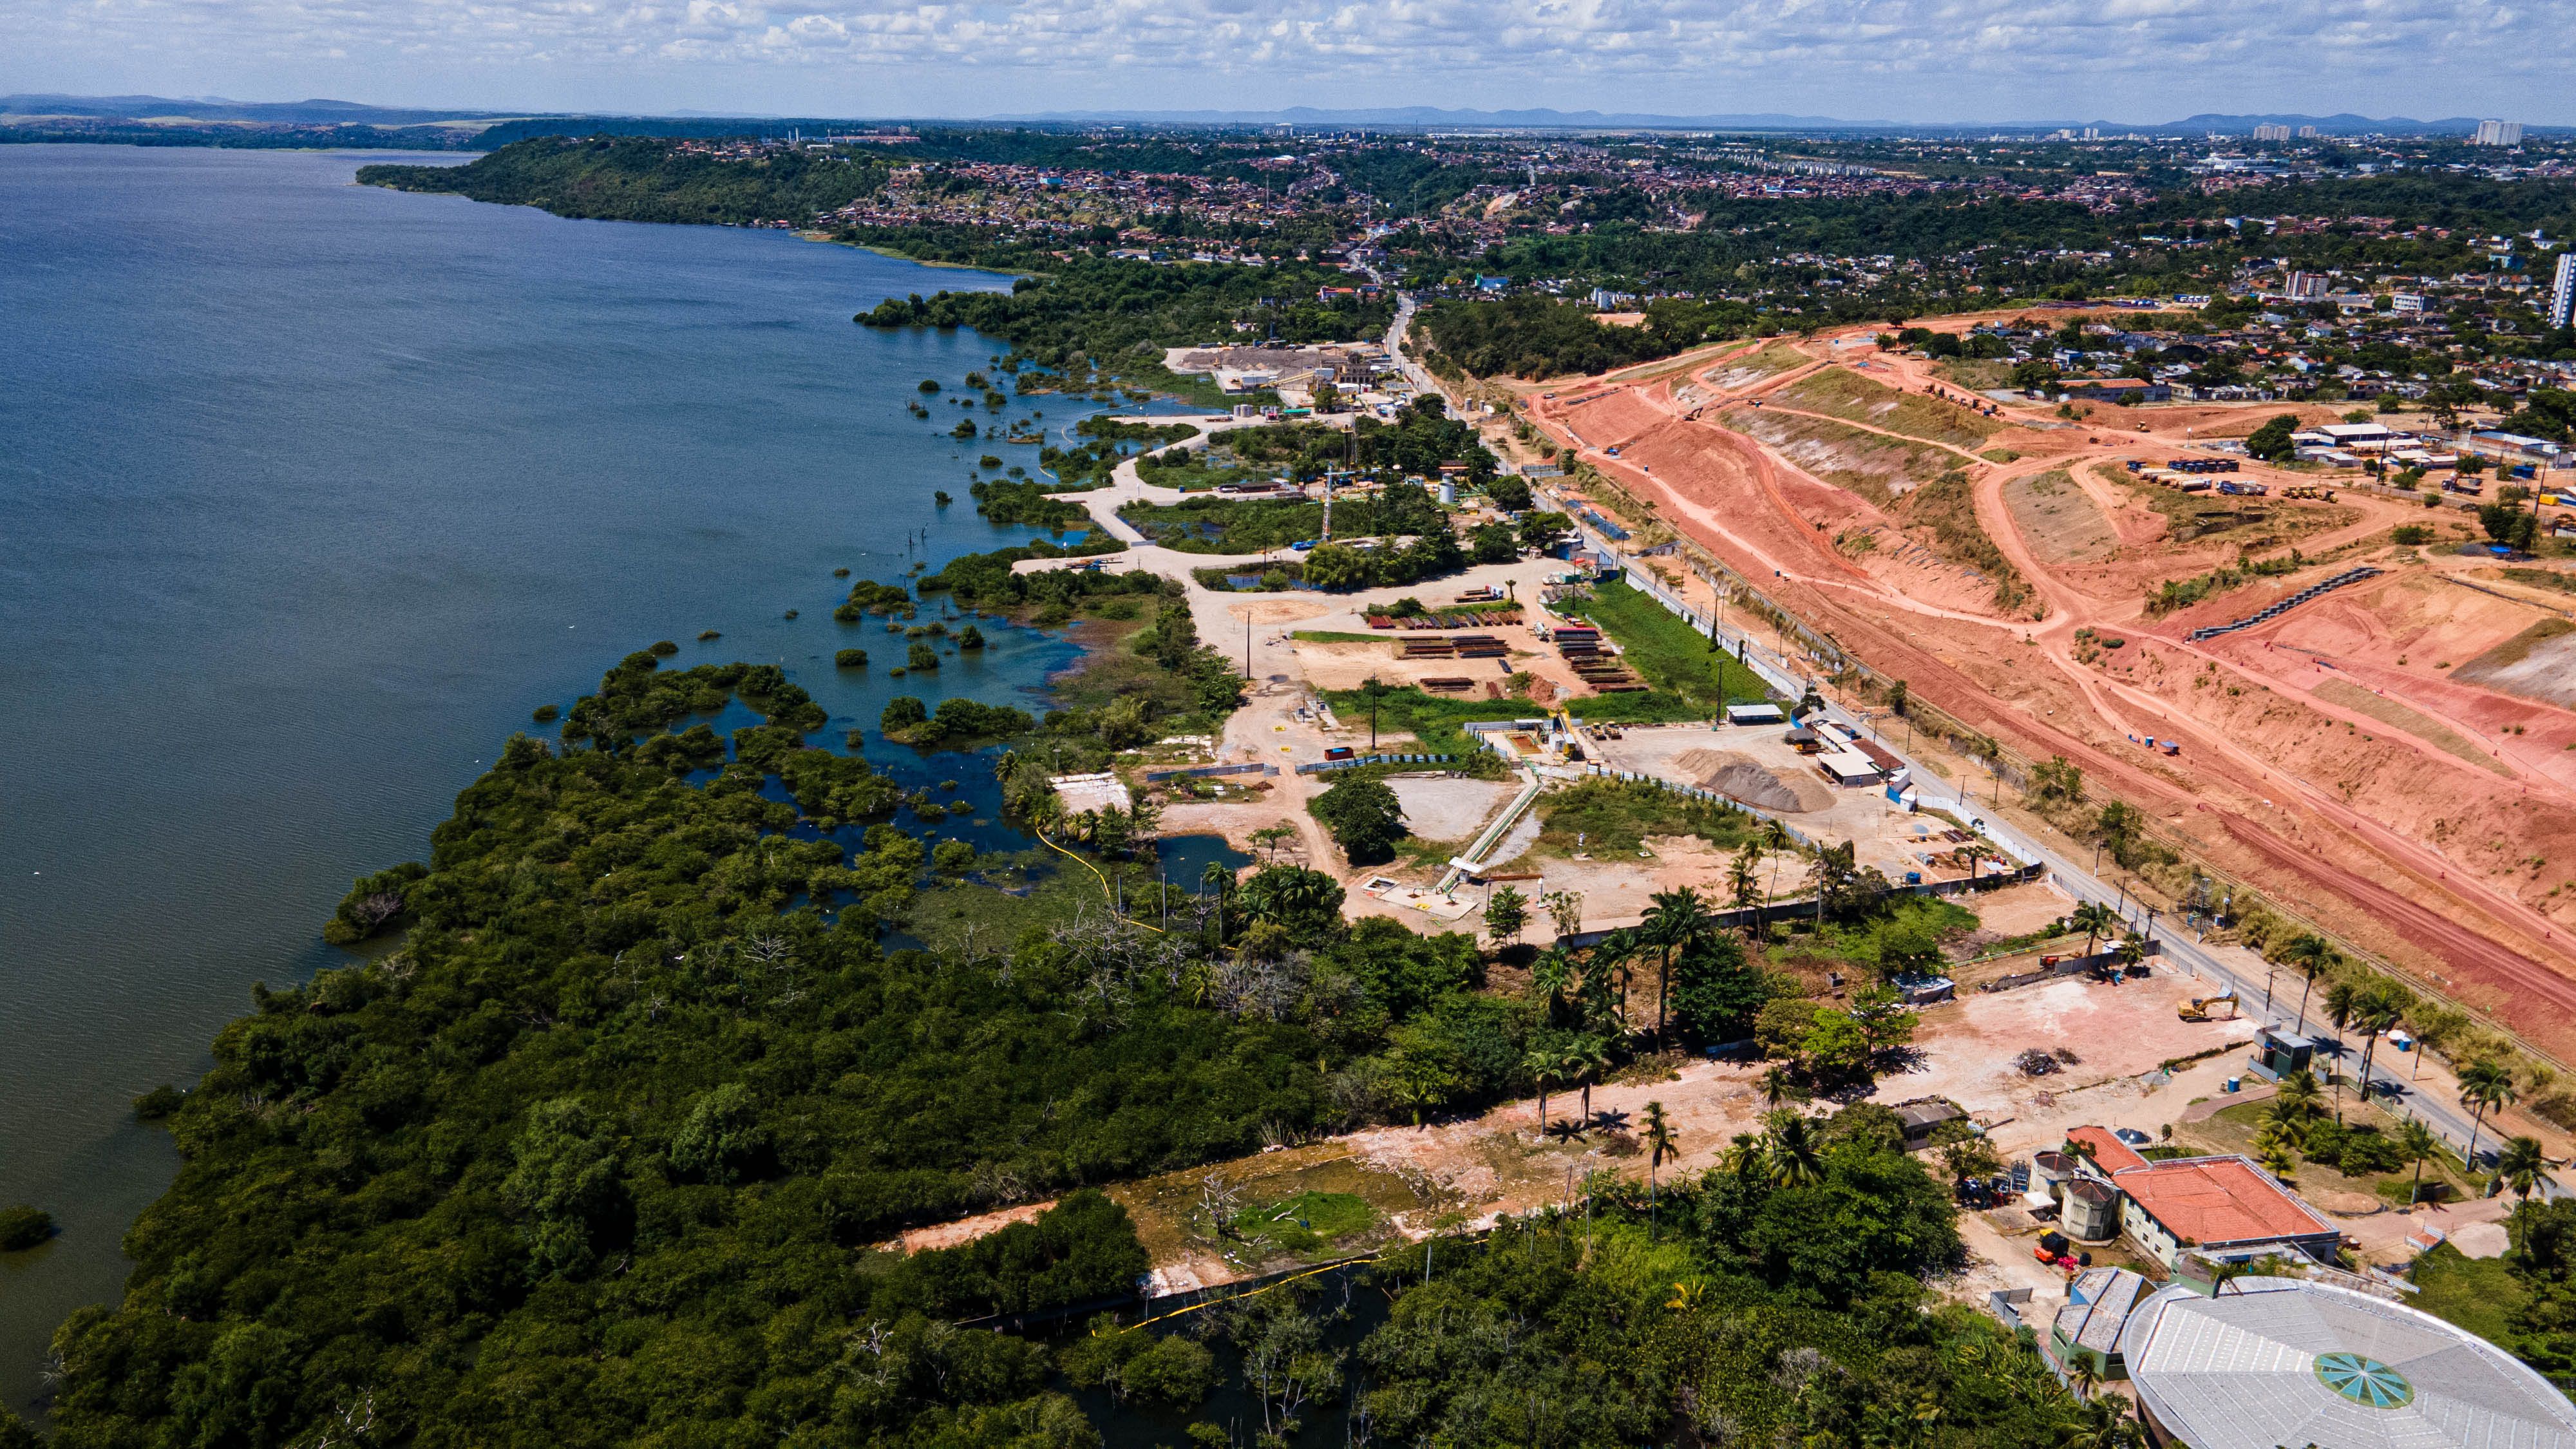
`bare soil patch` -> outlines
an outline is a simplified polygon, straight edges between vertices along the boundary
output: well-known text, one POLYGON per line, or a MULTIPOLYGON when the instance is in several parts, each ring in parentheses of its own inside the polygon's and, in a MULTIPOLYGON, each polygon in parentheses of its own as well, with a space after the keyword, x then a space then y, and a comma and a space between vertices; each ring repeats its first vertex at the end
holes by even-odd
POLYGON ((2327 679, 2317 684, 2312 692, 2321 699, 2362 714, 2413 735, 2458 758, 2500 775, 2511 775, 2511 770, 2450 728, 2408 706, 2341 679, 2327 679))
POLYGON ((2014 523, 2031 549, 2046 563, 2098 562, 2117 547, 2119 540, 2111 522, 2064 469, 2014 479, 2003 486, 2003 497, 2014 523))
POLYGON ((1410 832, 1426 840, 1469 841, 1498 808, 1516 793, 1515 785, 1470 779, 1398 778, 1387 781, 1402 806, 1410 832))

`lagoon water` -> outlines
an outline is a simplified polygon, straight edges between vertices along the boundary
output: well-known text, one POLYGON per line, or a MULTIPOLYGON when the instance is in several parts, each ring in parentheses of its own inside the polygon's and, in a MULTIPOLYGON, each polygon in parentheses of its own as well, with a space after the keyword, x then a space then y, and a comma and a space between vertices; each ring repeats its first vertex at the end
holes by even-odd
MULTIPOLYGON (((920 377, 957 381, 999 349, 968 332, 873 333, 849 319, 888 295, 1009 283, 759 231, 563 221, 538 212, 354 186, 354 170, 385 155, 0 145, 0 566, 0 996, 0 1200, 50 1207, 65 1233, 34 1252, 0 1256, 0 1398, 25 1409, 36 1397, 46 1337, 67 1312, 122 1291, 121 1233, 176 1169, 166 1137, 131 1121, 129 1099, 159 1083, 192 1084, 219 1025, 246 1009, 252 982, 297 980, 338 958, 315 934, 355 875, 425 854, 428 831, 535 705, 568 702, 628 650, 673 638, 682 664, 738 658, 780 663, 847 727, 906 692, 1020 702, 1074 651, 1050 635, 988 626, 991 650, 948 660, 934 688, 831 667, 840 646, 900 656, 881 624, 835 625, 836 567, 880 578, 1028 536, 976 518, 964 484, 978 448, 904 412, 920 377)), ((955 776, 975 762, 870 750, 910 782, 955 776)), ((1051 430, 1088 409, 1063 398, 1038 398, 1051 430)))

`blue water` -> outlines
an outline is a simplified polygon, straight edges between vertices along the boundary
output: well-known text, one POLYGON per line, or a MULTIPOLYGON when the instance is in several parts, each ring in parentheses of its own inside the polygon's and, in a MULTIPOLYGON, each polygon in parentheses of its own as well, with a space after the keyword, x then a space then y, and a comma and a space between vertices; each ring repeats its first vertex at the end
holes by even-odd
MULTIPOLYGON (((194 1080, 216 1027, 245 1008, 251 982, 296 980, 334 958, 315 933, 354 875, 424 854, 428 830, 535 705, 568 702, 625 652, 665 637, 683 645, 676 662, 777 661, 835 716, 828 742, 902 692, 1024 703, 1075 651, 1055 636, 986 624, 989 650, 947 659, 935 682, 834 670, 837 647, 894 655, 881 621, 836 626, 837 567, 880 578, 1029 536, 976 518, 963 485, 984 445, 953 442, 954 405, 906 414, 923 376, 956 386, 999 348, 969 332, 870 332, 849 319, 890 294, 1008 285, 1008 278, 917 265, 770 232, 563 221, 538 212, 353 186, 354 169, 384 155, 0 146, 0 667, 0 1025, 0 1201, 46 1205, 66 1228, 47 1248, 0 1258, 0 1399, 29 1404, 46 1338, 69 1309, 120 1292, 119 1235, 176 1167, 167 1139, 130 1121, 129 1098, 159 1083, 194 1080)), ((910 783, 989 780, 984 761, 871 749, 910 783)), ((1086 405, 1039 397, 978 418, 1070 423, 1086 405)))

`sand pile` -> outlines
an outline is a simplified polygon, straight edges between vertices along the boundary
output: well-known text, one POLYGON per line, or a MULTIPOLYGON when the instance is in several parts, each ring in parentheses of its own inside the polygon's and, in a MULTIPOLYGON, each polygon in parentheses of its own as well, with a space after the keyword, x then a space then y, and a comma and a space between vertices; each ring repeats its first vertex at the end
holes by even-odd
POLYGON ((1748 756, 1734 751, 1695 749, 1679 754, 1674 763, 1699 785, 1760 808, 1785 812, 1810 812, 1828 807, 1836 799, 1832 791, 1821 782, 1783 776, 1748 756))

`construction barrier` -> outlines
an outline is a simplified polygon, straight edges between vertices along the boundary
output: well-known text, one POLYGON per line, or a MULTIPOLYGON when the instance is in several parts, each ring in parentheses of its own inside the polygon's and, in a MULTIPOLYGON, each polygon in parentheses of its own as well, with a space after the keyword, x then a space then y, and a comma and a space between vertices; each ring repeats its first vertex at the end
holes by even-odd
POLYGON ((1220 765, 1147 772, 1144 777, 1148 784, 1178 778, 1203 778, 1246 774, 1277 775, 1277 767, 1257 762, 1231 765, 1220 765))
POLYGON ((1399 755, 1374 755, 1362 758, 1297 765, 1294 772, 1301 775, 1314 775, 1338 770, 1385 764, 1444 764, 1454 762, 1456 757, 1448 754, 1403 754, 1399 755))

